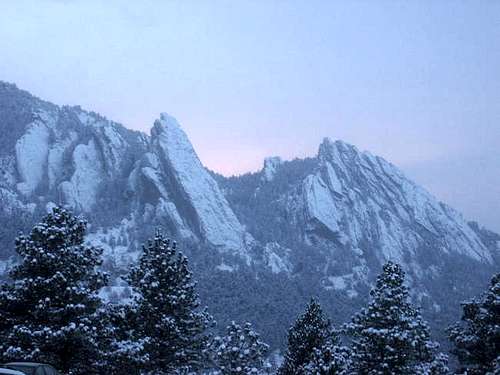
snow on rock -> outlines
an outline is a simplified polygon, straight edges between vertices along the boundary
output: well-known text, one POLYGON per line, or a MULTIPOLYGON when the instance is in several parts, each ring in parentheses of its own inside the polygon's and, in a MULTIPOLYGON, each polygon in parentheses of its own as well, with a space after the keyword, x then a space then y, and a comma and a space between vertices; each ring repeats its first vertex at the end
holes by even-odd
POLYGON ((75 149, 73 153, 73 162, 74 172, 69 181, 65 181, 59 186, 64 198, 64 201, 72 207, 79 210, 90 211, 95 203, 99 187, 102 180, 102 164, 94 141, 90 140, 88 144, 79 144, 75 149))
POLYGON ((338 194, 341 195, 343 194, 343 187, 341 182, 334 168, 331 163, 327 163, 326 166, 326 176, 325 180, 328 181, 328 184, 333 192, 338 194))
POLYGON ((76 132, 70 132, 69 137, 61 140, 53 145, 49 150, 48 159, 48 168, 47 168, 49 183, 49 188, 55 187, 58 180, 61 176, 64 170, 64 154, 66 151, 77 138, 76 132))
POLYGON ((121 165, 127 151, 127 144, 117 130, 117 129, 112 123, 106 122, 101 126, 100 132, 101 136, 97 138, 100 142, 104 162, 107 166, 107 171, 109 175, 117 174, 118 171, 120 171, 121 165))
MULTIPOLYGON (((174 118, 163 112, 151 131, 152 143, 165 163, 165 169, 173 178, 177 187, 195 213, 202 235, 208 242, 220 248, 241 252, 245 249, 244 238, 244 229, 234 214, 216 182, 205 169, 201 163, 185 133, 174 118)), ((179 211, 187 212, 185 208, 179 211)))
POLYGON ((121 125, 108 120, 96 114, 84 111, 79 108, 76 108, 78 118, 83 126, 91 128, 95 136, 96 145, 102 155, 103 166, 108 176, 115 177, 120 175, 123 162, 129 149, 129 145, 125 140, 120 133, 121 125))
POLYGON ((462 216, 454 210, 440 202, 425 190, 406 178, 400 170, 390 163, 367 152, 361 152, 355 147, 344 142, 325 139, 321 145, 318 153, 319 167, 317 171, 306 178, 304 182, 304 205, 308 210, 310 219, 326 226, 332 231, 339 231, 349 238, 354 247, 361 247, 363 241, 370 240, 379 250, 375 255, 382 262, 389 260, 404 263, 406 254, 415 257, 431 235, 440 245, 440 251, 447 253, 460 253, 481 262, 493 263, 491 254, 462 216))
POLYGON ((40 120, 35 120, 31 125, 28 130, 17 142, 15 148, 16 154, 17 168, 21 181, 17 186, 18 190, 25 195, 31 195, 41 182, 45 174, 45 168, 47 164, 50 132, 45 123, 40 120))
POLYGON ((161 172, 153 167, 145 166, 140 169, 143 176, 156 187, 157 190, 162 197, 166 198, 168 197, 168 193, 162 181, 161 180, 161 172))
POLYGON ((335 203, 331 192, 320 176, 309 175, 304 182, 304 187, 306 206, 310 218, 323 224, 333 233, 339 232, 338 219, 336 212, 335 203))
POLYGON ((173 224, 177 232, 182 239, 194 239, 196 238, 193 232, 189 228, 188 226, 180 215, 174 203, 161 197, 156 208, 156 217, 160 217, 165 214, 170 220, 173 224))

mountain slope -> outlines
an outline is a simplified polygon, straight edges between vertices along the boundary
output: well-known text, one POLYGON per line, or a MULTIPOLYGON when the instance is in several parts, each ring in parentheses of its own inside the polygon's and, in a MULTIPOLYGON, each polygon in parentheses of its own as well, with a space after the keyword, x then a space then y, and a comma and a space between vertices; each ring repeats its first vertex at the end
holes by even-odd
POLYGON ((140 216, 148 222, 160 222, 177 236, 216 247, 222 251, 241 252, 245 247, 245 233, 215 182, 199 161, 188 139, 174 119, 165 114, 155 123, 150 136, 129 130, 94 113, 84 111, 78 107, 59 107, 48 104, 8 84, 0 84, 0 129, 4 135, 2 147, 0 189, 4 209, 23 208, 29 212, 42 211, 54 204, 62 204, 94 218, 100 226, 110 226, 125 219, 134 220, 140 216))
POLYGON ((163 113, 155 123, 149 135, 129 130, 96 114, 77 107, 59 107, 36 98, 10 84, 0 84, 0 259, 12 261, 13 240, 19 229, 25 230, 55 203, 65 205, 87 217, 91 224, 88 241, 105 248, 105 268, 112 273, 114 286, 103 291, 104 298, 119 298, 127 290, 120 277, 136 259, 142 242, 159 226, 181 243, 192 260, 199 280, 202 297, 223 325, 230 319, 254 321, 271 344, 279 346, 291 321, 312 293, 319 296, 338 322, 345 320, 366 298, 369 287, 384 261, 393 260, 402 264, 409 274, 416 298, 436 327, 455 317, 459 301, 476 293, 498 267, 499 236, 465 221, 459 213, 441 202, 407 178, 392 164, 343 142, 324 139, 315 157, 285 161, 275 157, 266 159, 261 172, 226 178, 205 169, 184 132, 175 119, 163 113))
MULTIPOLYGON (((258 240, 265 242, 271 240, 268 235, 281 239, 281 244, 291 248, 308 246, 325 256, 319 271, 323 274, 323 286, 328 289, 342 290, 351 295, 357 295, 357 285, 368 283, 374 276, 373 271, 386 261, 393 260, 405 265, 415 283, 420 285, 420 297, 427 297, 430 291, 421 284, 441 277, 457 259, 469 264, 493 269, 497 264, 498 244, 487 243, 482 238, 477 226, 471 226, 457 211, 438 201, 426 191, 408 179, 392 164, 367 152, 360 152, 355 147, 340 141, 325 139, 320 146, 317 157, 305 160, 296 160, 289 162, 266 162, 261 172, 233 178, 218 177, 219 183, 223 186, 229 201, 240 219, 258 240), (265 223, 265 230, 261 230, 261 223, 265 223)), ((440 309, 439 304, 435 301, 435 310, 440 309)))

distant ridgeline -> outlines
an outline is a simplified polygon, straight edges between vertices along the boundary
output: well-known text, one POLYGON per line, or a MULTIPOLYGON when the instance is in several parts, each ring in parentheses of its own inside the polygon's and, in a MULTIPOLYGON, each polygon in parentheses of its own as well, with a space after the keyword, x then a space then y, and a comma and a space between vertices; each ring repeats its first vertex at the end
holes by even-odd
POLYGON ((344 142, 324 139, 315 157, 283 161, 276 157, 266 159, 260 172, 234 177, 224 177, 208 170, 201 164, 188 138, 175 119, 164 113, 155 122, 149 135, 130 130, 95 113, 76 107, 60 107, 43 101, 9 83, 0 83, 0 272, 14 260, 14 239, 20 230, 26 232, 54 205, 62 205, 85 217, 89 223, 87 242, 103 248, 104 269, 111 274, 111 286, 101 292, 103 298, 117 301, 128 296, 121 277, 137 261, 143 243, 159 227, 170 237, 176 238, 191 261, 199 287, 202 304, 206 304, 222 327, 231 320, 252 322, 272 348, 283 348, 287 329, 312 296, 316 296, 336 324, 346 322, 358 308, 366 303, 370 288, 385 262, 393 261, 403 265, 415 304, 421 306, 436 338, 443 338, 442 329, 460 316, 459 303, 479 293, 499 268, 499 235, 467 221, 457 212, 408 179, 392 164, 344 142))

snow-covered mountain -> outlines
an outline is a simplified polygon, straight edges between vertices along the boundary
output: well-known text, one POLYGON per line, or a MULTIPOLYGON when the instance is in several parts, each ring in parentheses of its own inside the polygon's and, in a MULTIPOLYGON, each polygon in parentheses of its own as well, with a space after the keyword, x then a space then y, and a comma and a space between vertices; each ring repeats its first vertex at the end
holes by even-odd
POLYGON ((91 224, 88 240, 105 248, 105 266, 115 275, 113 292, 120 292, 120 275, 137 256, 141 243, 158 225, 183 244, 197 269, 202 296, 222 322, 227 317, 254 320, 271 343, 279 344, 289 322, 300 309, 300 304, 312 294, 318 295, 337 312, 339 322, 365 299, 370 284, 384 261, 393 260, 402 264, 409 274, 416 298, 436 325, 452 316, 459 301, 479 291, 499 264, 499 236, 465 220, 457 211, 442 203, 406 177, 392 164, 343 142, 324 139, 315 157, 286 161, 276 157, 266 159, 260 172, 227 178, 207 170, 201 163, 188 138, 175 119, 162 113, 147 136, 77 107, 59 107, 36 98, 11 84, 0 84, 0 256, 6 264, 13 252, 13 239, 18 230, 27 228, 54 204, 63 204, 87 217, 91 224))
POLYGON ((11 210, 15 208, 31 211, 48 209, 55 204, 62 204, 87 216, 95 217, 99 226, 96 230, 108 227, 113 228, 112 223, 118 223, 118 227, 131 226, 130 222, 139 219, 148 222, 156 221, 177 237, 212 246, 223 252, 235 253, 247 258, 246 246, 252 239, 239 222, 211 174, 203 167, 184 132, 174 118, 163 113, 155 123, 149 135, 129 130, 94 113, 87 112, 78 107, 58 107, 41 101, 9 84, 1 83, 0 88, 0 130, 3 136, 0 154, 0 190, 4 210, 11 210))

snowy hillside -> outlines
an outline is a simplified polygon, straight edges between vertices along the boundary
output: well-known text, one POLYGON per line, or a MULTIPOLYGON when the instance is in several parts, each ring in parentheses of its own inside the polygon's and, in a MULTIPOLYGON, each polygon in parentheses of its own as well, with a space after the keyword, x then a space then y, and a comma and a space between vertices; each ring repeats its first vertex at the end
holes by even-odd
POLYGON ((164 113, 154 124, 150 135, 130 130, 97 114, 74 107, 59 107, 36 98, 10 84, 0 82, 0 258, 4 263, 12 260, 13 240, 19 229, 24 230, 55 204, 64 205, 88 218, 91 223, 89 241, 104 248, 105 266, 114 276, 115 287, 102 294, 120 299, 120 275, 138 256, 141 244, 158 225, 187 248, 199 278, 209 281, 210 288, 202 289, 202 297, 223 324, 227 317, 252 320, 270 343, 277 346, 283 341, 280 335, 297 313, 301 303, 314 293, 339 313, 339 320, 362 302, 371 283, 385 260, 398 261, 407 270, 418 300, 432 320, 447 320, 462 299, 476 293, 499 265, 499 236, 466 221, 458 212, 437 200, 387 161, 340 141, 324 140, 315 156, 302 160, 284 161, 277 157, 266 158, 262 172, 226 178, 204 168, 184 131, 174 118, 164 113), (278 305, 271 310, 264 308, 271 300, 278 305), (448 293, 438 286, 450 285, 448 293))

